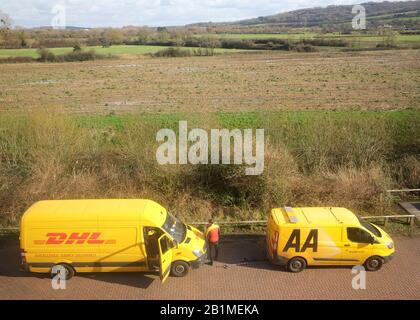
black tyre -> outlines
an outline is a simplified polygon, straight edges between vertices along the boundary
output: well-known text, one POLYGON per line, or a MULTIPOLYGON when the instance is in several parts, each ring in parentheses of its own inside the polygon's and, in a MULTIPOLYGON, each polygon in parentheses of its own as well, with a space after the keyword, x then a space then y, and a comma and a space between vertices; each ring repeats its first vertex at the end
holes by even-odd
POLYGON ((56 264, 51 270, 51 276, 52 278, 56 276, 58 273, 58 271, 53 269, 57 269, 57 267, 59 267, 64 268, 65 272, 65 280, 69 280, 75 275, 75 271, 72 266, 71 266, 67 264, 56 264))
POLYGON ((189 271, 190 267, 188 263, 183 261, 177 261, 171 264, 171 275, 175 276, 176 277, 183 277, 187 275, 189 271))
POLYGON ((295 257, 291 259, 290 259, 287 265, 288 272, 289 271, 295 273, 302 272, 306 267, 307 265, 306 260, 300 257, 295 257))
POLYGON ((368 258, 365 263, 364 265, 366 270, 371 271, 375 271, 380 270, 383 264, 383 260, 381 257, 377 256, 373 256, 369 258, 368 258))

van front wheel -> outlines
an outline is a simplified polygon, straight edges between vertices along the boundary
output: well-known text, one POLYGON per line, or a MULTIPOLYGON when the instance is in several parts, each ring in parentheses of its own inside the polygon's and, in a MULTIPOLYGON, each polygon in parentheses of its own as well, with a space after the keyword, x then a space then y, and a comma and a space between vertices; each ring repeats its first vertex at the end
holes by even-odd
POLYGON ((379 270, 382 266, 383 264, 383 260, 381 257, 377 256, 372 256, 366 260, 365 265, 366 270, 371 271, 375 271, 379 270))
POLYGON ((51 271, 51 278, 53 278, 59 274, 61 269, 63 271, 65 275, 65 280, 69 280, 74 276, 75 272, 72 266, 71 266, 67 264, 58 264, 54 266, 51 271))
POLYGON ((288 261, 287 268, 290 272, 297 273, 303 271, 306 267, 306 262, 303 258, 299 257, 295 257, 288 261))
POLYGON ((188 263, 183 261, 177 261, 171 264, 171 274, 176 277, 183 277, 187 275, 189 271, 190 267, 188 263))

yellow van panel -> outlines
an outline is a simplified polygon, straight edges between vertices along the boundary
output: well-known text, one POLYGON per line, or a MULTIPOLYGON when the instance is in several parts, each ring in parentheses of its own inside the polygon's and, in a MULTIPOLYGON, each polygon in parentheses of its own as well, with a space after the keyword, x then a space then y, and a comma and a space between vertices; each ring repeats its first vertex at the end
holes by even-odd
POLYGON ((147 270, 147 263, 142 230, 143 226, 149 226, 162 227, 166 217, 166 210, 158 204, 149 200, 66 200, 62 201, 42 201, 35 204, 23 215, 21 223, 21 247, 26 253, 26 260, 32 272, 48 272, 53 265, 59 263, 70 263, 78 272, 125 271, 140 271, 147 270))
POLYGON ((377 227, 383 237, 375 238, 377 243, 367 244, 351 242, 347 236, 347 228, 360 228, 368 232, 361 224, 357 216, 349 210, 344 208, 314 207, 291 208, 287 207, 272 210, 267 223, 266 239, 268 256, 275 264, 285 264, 294 257, 303 257, 309 265, 352 265, 361 264, 374 254, 388 259, 394 252, 392 239, 383 231, 377 227), (278 232, 277 250, 273 250, 276 236, 278 232))
POLYGON ((130 220, 145 221, 152 223, 149 225, 162 225, 166 217, 166 209, 155 202, 150 200, 138 199, 97 199, 93 200, 58 200, 40 201, 31 206, 25 213, 22 218, 22 225, 33 222, 59 221, 63 222, 68 221, 98 221, 99 215, 102 221, 119 219, 126 221, 130 220))
POLYGON ((300 256, 305 258, 309 264, 325 264, 327 258, 328 261, 335 260, 340 261, 342 253, 341 232, 341 227, 326 227, 302 228, 290 226, 281 228, 280 232, 278 250, 278 255, 289 259, 296 256, 300 256))

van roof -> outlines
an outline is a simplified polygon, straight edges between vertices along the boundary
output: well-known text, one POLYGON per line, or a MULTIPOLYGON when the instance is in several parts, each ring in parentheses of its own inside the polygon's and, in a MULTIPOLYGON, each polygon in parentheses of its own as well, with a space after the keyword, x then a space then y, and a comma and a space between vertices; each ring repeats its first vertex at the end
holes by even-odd
POLYGON ((285 224, 308 225, 313 225, 332 226, 340 224, 353 225, 361 225, 356 215, 348 209, 339 207, 302 207, 296 208, 286 207, 284 208, 277 208, 272 210, 272 214, 277 224, 285 224))
POLYGON ((80 221, 95 220, 103 221, 122 220, 144 220, 149 222, 153 226, 162 226, 166 218, 166 209, 157 203, 151 200, 141 199, 97 199, 95 200, 57 200, 39 201, 32 205, 25 213, 22 218, 22 224, 32 221, 72 221, 76 220, 80 221))

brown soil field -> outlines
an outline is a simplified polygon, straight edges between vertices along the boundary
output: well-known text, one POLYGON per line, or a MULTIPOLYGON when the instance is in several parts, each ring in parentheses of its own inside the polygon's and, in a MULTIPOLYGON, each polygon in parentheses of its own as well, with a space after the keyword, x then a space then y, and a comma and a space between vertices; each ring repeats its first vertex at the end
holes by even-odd
POLYGON ((90 62, 9 64, 0 65, 0 110, 20 110, 50 108, 72 112, 192 112, 275 110, 391 110, 411 108, 418 109, 420 105, 420 50, 391 50, 387 51, 335 53, 284 53, 276 52, 248 54, 236 54, 211 57, 116 59, 90 62))

